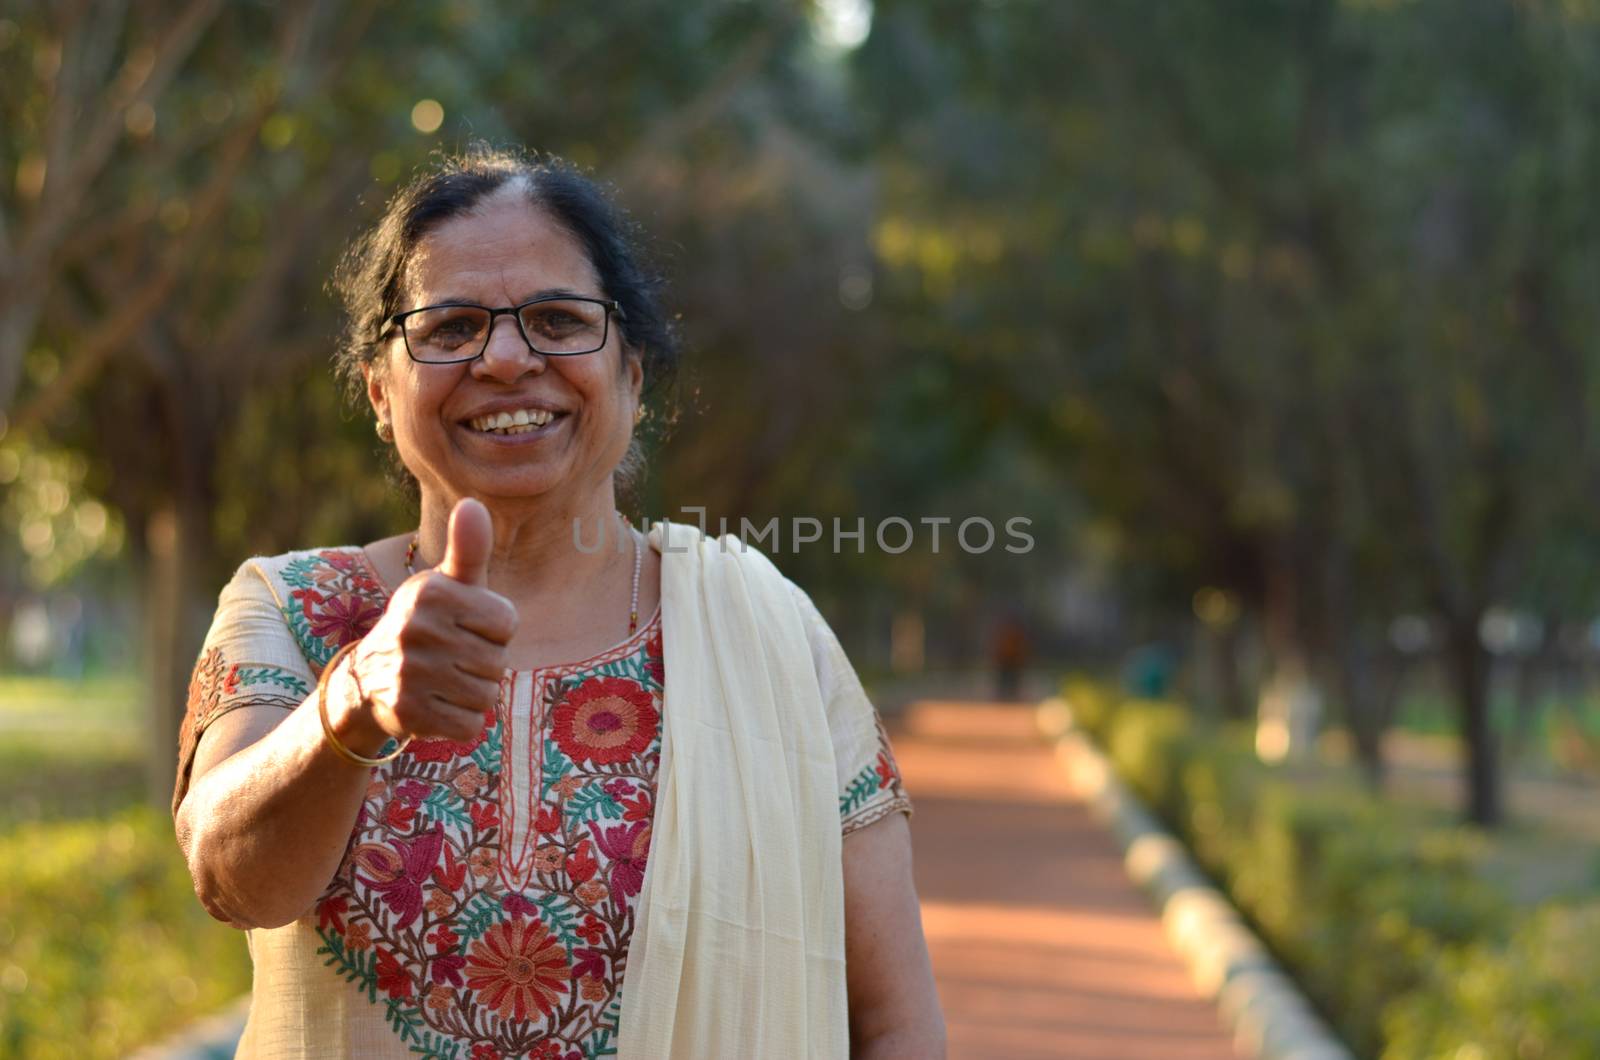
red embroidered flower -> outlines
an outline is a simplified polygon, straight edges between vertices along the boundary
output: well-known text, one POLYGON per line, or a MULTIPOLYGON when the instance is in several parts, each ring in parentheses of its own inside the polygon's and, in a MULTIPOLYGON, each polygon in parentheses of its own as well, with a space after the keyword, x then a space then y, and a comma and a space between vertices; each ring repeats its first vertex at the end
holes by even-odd
POLYGON ((338 647, 356 640, 365 635, 382 615, 382 609, 369 599, 347 593, 340 593, 320 600, 321 610, 316 609, 309 594, 304 601, 305 614, 313 634, 332 647, 338 647))
POLYGON ((657 633, 650 640, 647 645, 645 667, 647 672, 654 683, 659 686, 664 685, 664 655, 661 635, 657 633))
POLYGON ((589 839, 582 839, 573 853, 569 855, 566 861, 566 869, 569 876, 575 883, 584 883, 592 878, 598 867, 598 862, 591 852, 589 839))
POLYGON ((561 868, 565 859, 565 853, 562 848, 554 844, 547 844, 536 849, 534 857, 534 866, 538 872, 548 874, 558 872, 561 868))
POLYGON ((553 735, 562 752, 574 761, 607 764, 623 762, 644 751, 654 737, 659 718, 650 694, 635 683, 622 678, 594 678, 572 691, 556 709, 553 716, 553 735))
POLYGON ((402 833, 408 831, 413 822, 417 809, 415 805, 401 799, 397 799, 388 803, 385 809, 384 817, 387 824, 394 830, 402 833))
MULTIPOLYGON (((396 841, 393 845, 398 856, 383 864, 392 872, 379 872, 370 877, 358 876, 360 882, 372 888, 397 915, 397 925, 406 927, 421 914, 424 904, 422 885, 437 864, 444 841, 442 827, 436 826, 432 831, 424 833, 409 841, 396 841), (394 872, 394 861, 398 861, 398 871, 394 872)), ((370 858, 365 864, 371 869, 377 865, 370 858)))
POLYGON ((430 973, 433 980, 436 984, 462 985, 461 970, 466 963, 465 958, 454 954, 447 954, 435 958, 430 965, 430 973))
POLYGON ((412 981, 393 954, 379 947, 376 951, 377 958, 376 971, 378 987, 391 997, 410 997, 412 993, 412 981))
POLYGON ((512 893, 505 896, 501 902, 502 907, 508 915, 514 918, 521 916, 537 917, 539 909, 535 903, 520 894, 512 893))
POLYGON ((470 755, 477 747, 483 743, 494 723, 494 715, 486 713, 483 727, 472 741, 466 743, 440 738, 414 740, 405 750, 406 755, 420 761, 433 762, 443 762, 458 757, 470 755))
POLYGON ((330 925, 343 934, 345 930, 344 914, 348 911, 348 899, 341 895, 326 898, 318 904, 318 923, 319 929, 326 930, 330 925))
POLYGON ((471 1060, 503 1060, 502 1054, 492 1045, 485 1043, 474 1043, 471 1052, 471 1060))
POLYGON ((497 803, 481 802, 468 803, 469 815, 475 828, 480 831, 485 831, 499 824, 499 809, 497 803))
POLYGON ((888 788, 898 775, 893 762, 888 757, 885 753, 880 752, 877 761, 876 772, 879 779, 878 790, 888 788))
POLYGON ((607 828, 602 828, 597 822, 590 825, 597 846, 610 861, 609 883, 614 892, 628 896, 638 894, 642 886, 651 833, 650 825, 644 821, 607 828))
POLYGON ((560 832, 562 827, 562 813, 558 808, 544 807, 537 812, 535 819, 535 830, 541 834, 555 834, 560 832))
POLYGON ((575 932, 592 946, 598 945, 604 934, 604 925, 591 914, 586 914, 584 920, 575 932))
POLYGON ((653 808, 648 792, 641 792, 634 800, 624 799, 621 803, 624 810, 624 821, 648 821, 652 818, 653 808))
POLYGON ((477 992, 479 999, 505 1019, 524 1020, 532 1010, 549 1016, 561 994, 569 992, 569 968, 568 955, 541 920, 514 920, 494 925, 471 949, 467 965, 468 986, 477 992))

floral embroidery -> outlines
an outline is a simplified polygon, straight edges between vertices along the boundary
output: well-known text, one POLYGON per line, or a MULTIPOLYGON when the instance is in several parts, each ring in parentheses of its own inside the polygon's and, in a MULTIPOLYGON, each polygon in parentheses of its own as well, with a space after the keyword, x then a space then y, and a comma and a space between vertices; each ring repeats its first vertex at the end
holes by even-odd
POLYGON ((876 721, 877 752, 873 760, 856 772, 840 796, 840 811, 845 835, 895 812, 910 812, 911 806, 882 721, 879 717, 876 721))
POLYGON ((297 707, 311 691, 311 686, 292 671, 279 666, 227 661, 220 647, 212 647, 202 654, 192 675, 187 695, 187 710, 193 721, 197 735, 224 713, 242 706, 275 706, 290 710, 297 707))
MULTIPOLYGON (((647 858, 660 744, 662 653, 658 619, 623 645, 581 665, 540 671, 532 704, 534 748, 517 747, 510 738, 508 698, 474 741, 415 740, 401 757, 374 771, 346 859, 315 913, 325 961, 375 1002, 399 1039, 419 1054, 444 1057, 593 1056, 613 1053, 627 950, 647 858), (531 755, 540 762, 526 809, 512 796, 507 754, 531 755), (525 863, 511 847, 525 829, 530 850, 525 863)), ((294 559, 283 568, 289 624, 307 657, 320 666, 341 644, 364 635, 388 602, 356 551, 334 551, 294 559)))
POLYGON ((659 715, 652 706, 650 694, 640 685, 622 679, 601 678, 588 682, 569 694, 553 714, 553 737, 564 754, 575 761, 604 765, 626 761, 642 752, 648 745, 659 723, 659 715))
MULTIPOLYGON (((628 950, 649 855, 659 761, 665 672, 659 616, 622 645, 580 664, 507 677, 500 707, 472 741, 415 740, 399 758, 373 770, 344 861, 313 913, 297 930, 316 931, 323 961, 370 1002, 403 1046, 419 1056, 479 1060, 532 1056, 575 1060, 614 1053, 628 950)), ((275 696, 291 708, 312 691, 315 675, 338 648, 367 634, 389 603, 384 588, 359 548, 293 554, 273 564, 280 610, 311 674, 227 659, 219 649, 202 655, 191 689, 191 713, 197 718, 275 696)), ((879 744, 841 793, 842 828, 846 832, 908 805, 882 727, 879 744)))
POLYGON ((534 1009, 546 1017, 552 1013, 560 994, 569 992, 568 982, 570 971, 568 955, 542 921, 515 918, 490 929, 472 948, 467 964, 468 984, 486 1005, 504 1019, 524 1020, 534 1009))

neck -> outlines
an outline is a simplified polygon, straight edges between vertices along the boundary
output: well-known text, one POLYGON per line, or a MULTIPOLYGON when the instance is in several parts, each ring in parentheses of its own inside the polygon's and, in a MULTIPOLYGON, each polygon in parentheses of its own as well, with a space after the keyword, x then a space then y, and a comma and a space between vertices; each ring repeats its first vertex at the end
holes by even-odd
MULTIPOLYGON (((559 597, 586 586, 631 553, 632 546, 616 510, 614 491, 610 481, 580 497, 544 497, 507 502, 494 498, 482 498, 491 516, 494 543, 488 570, 489 588, 514 601, 529 597, 559 597), (579 528, 576 545, 573 526, 579 528), (605 547, 595 547, 598 538, 605 547)), ((445 552, 449 514, 460 496, 423 495, 415 566, 418 571, 438 564, 445 552)))

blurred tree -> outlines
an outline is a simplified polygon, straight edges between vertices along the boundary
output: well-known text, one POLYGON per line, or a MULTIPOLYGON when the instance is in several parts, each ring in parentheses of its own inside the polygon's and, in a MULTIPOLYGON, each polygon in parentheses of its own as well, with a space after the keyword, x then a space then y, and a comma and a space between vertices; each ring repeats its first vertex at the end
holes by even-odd
MULTIPOLYGON (((1594 278, 1594 212, 1583 187, 1596 162, 1586 120, 1600 66, 1595 23, 1575 5, 1417 2, 1393 6, 1305 0, 1265 7, 1247 2, 983 7, 884 1, 858 66, 863 98, 879 101, 884 164, 902 180, 879 246, 920 291, 914 303, 951 363, 983 358, 982 379, 1114 528, 1125 564, 1167 571, 1166 599, 1181 607, 1198 586, 1223 586, 1259 613, 1273 664, 1323 674, 1374 778, 1381 774, 1380 737, 1392 714, 1399 663, 1385 641, 1391 618, 1425 605, 1441 627, 1469 765, 1467 817, 1487 825, 1501 815, 1481 624, 1490 606, 1523 597, 1533 569, 1594 569, 1593 522, 1582 501, 1596 466, 1588 425, 1597 363, 1586 285, 1594 278), (965 260, 988 240, 988 262, 965 260), (1560 560, 1547 545, 1564 526, 1560 560)), ((948 386, 944 401, 970 403, 973 390, 948 386)), ((972 447, 995 431, 975 423, 972 447)))
POLYGON ((52 443, 92 456, 145 574, 153 791, 169 786, 182 691, 218 584, 246 553, 381 536, 403 525, 398 499, 382 487, 365 418, 350 420, 322 367, 337 321, 320 288, 340 244, 424 154, 440 124, 412 113, 421 96, 438 102, 450 134, 518 141, 599 167, 653 217, 660 247, 673 247, 684 278, 675 296, 694 317, 716 323, 694 333, 704 382, 693 402, 707 421, 672 454, 657 496, 680 485, 715 511, 759 510, 762 478, 824 451, 813 428, 853 392, 818 366, 851 352, 855 326, 837 297, 838 268, 862 260, 868 185, 833 155, 845 100, 830 88, 803 3, 683 4, 639 0, 623 19, 601 19, 578 3, 544 2, 536 12, 480 0, 428 8, 295 4, 126 8, 115 4, 25 8, 0 28, 0 45, 32 62, 35 79, 9 85, 6 160, 18 159, 19 198, 4 204, 47 270, 6 274, 11 353, 30 366, 12 412, 13 438, 48 431, 52 443), (103 113, 108 140, 83 134, 83 117, 103 113), (363 184, 375 192, 362 209, 351 209, 363 184))

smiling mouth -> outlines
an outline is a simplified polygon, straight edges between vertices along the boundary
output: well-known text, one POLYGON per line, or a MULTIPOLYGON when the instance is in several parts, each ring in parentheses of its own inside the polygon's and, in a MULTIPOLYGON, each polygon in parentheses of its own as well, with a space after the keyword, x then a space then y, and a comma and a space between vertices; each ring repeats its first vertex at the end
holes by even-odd
POLYGON ((505 436, 529 433, 549 424, 562 414, 546 409, 528 408, 479 416, 466 421, 467 426, 478 432, 505 436))

